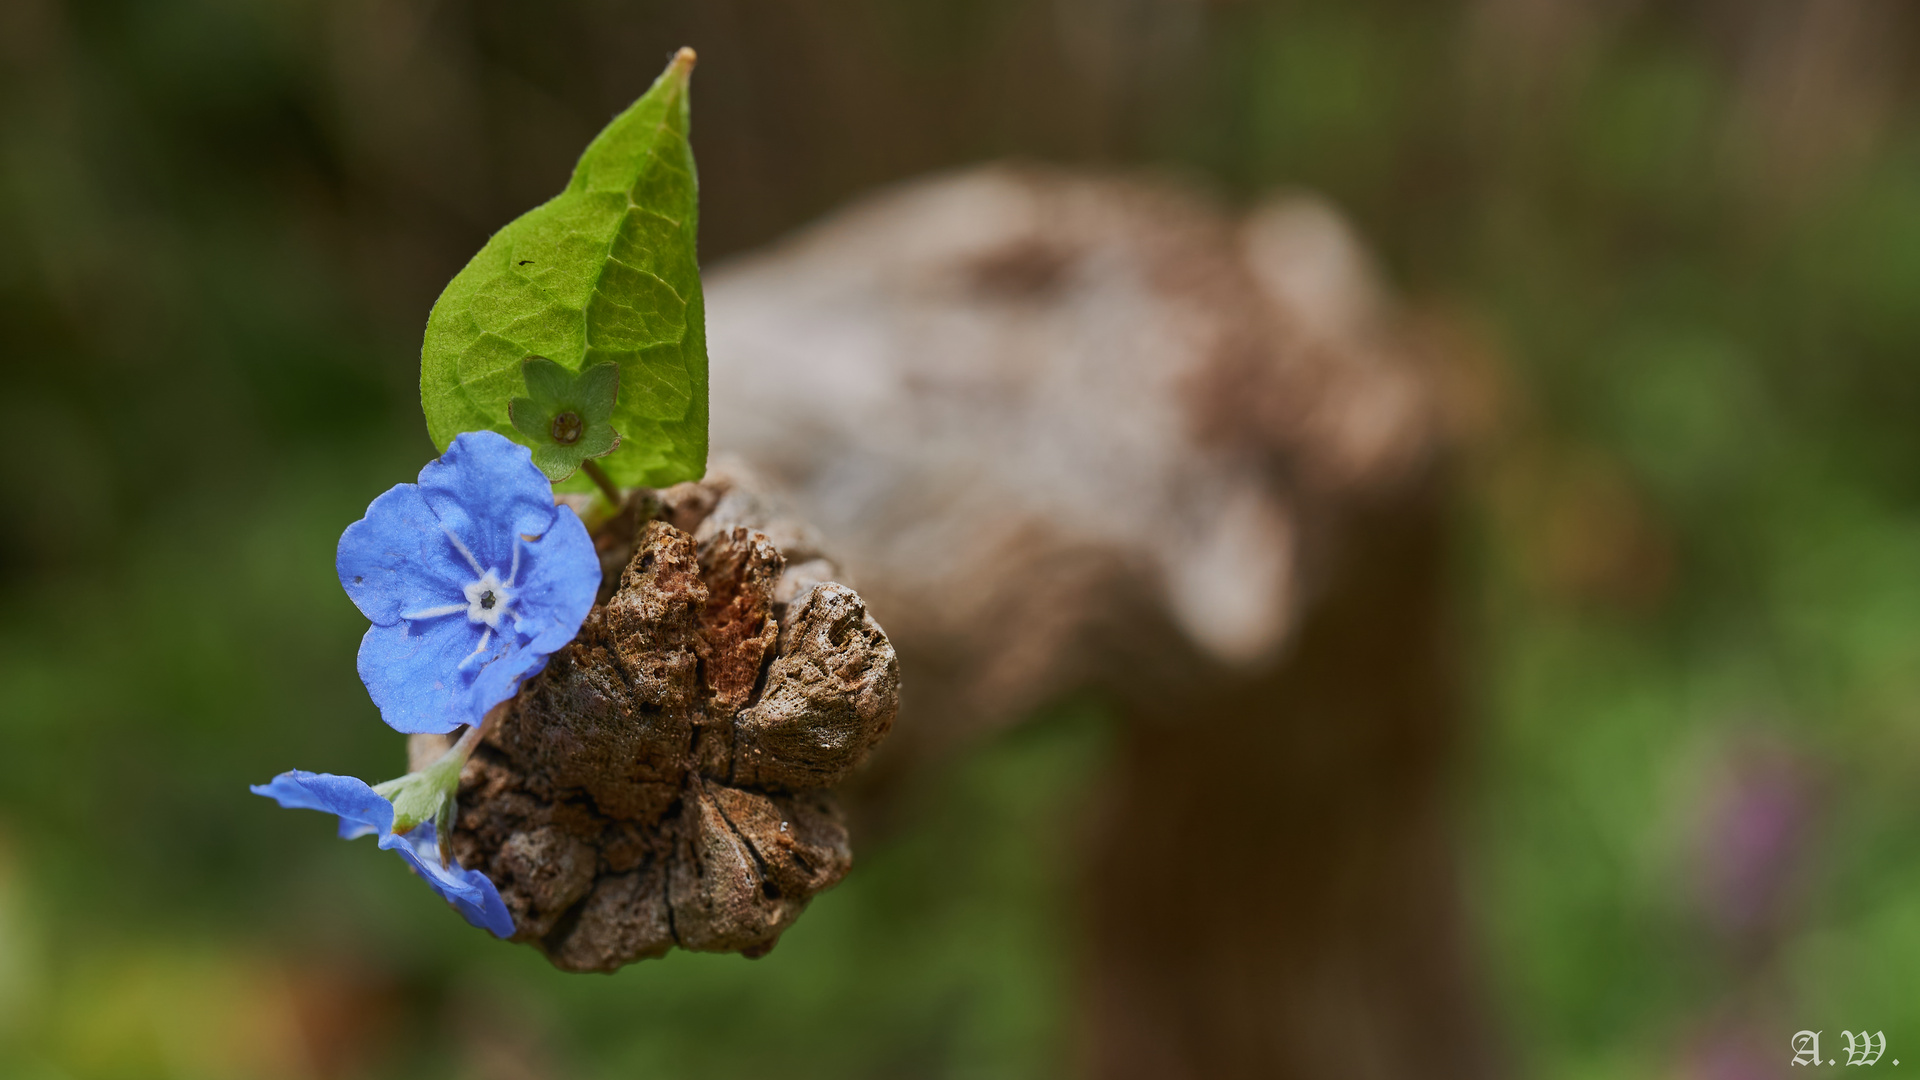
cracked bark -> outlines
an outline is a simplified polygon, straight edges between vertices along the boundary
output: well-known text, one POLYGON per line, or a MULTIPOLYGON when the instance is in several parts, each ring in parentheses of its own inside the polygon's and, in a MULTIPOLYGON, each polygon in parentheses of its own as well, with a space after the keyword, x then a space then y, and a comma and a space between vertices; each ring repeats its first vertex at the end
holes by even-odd
MULTIPOLYGON (((897 703, 898 666, 888 638, 798 524, 783 520, 742 478, 718 478, 661 492, 636 492, 624 511, 595 530, 605 573, 602 597, 576 636, 493 722, 463 773, 452 849, 461 864, 493 879, 515 921, 514 940, 533 944, 565 971, 606 971, 677 948, 763 955, 817 893, 837 883, 852 865, 846 827, 828 789, 859 765, 891 727, 897 703), (764 528, 786 539, 794 562, 764 528)), ((417 762, 437 753, 445 739, 416 735, 409 751, 417 762)))

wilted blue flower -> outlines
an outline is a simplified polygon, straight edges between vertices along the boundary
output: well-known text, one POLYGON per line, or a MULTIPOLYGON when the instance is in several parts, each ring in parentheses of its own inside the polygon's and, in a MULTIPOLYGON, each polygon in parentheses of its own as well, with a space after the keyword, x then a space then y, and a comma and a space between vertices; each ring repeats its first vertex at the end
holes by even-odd
POLYGON ((425 821, 404 835, 394 833, 395 807, 365 782, 352 777, 295 770, 280 774, 267 784, 249 786, 253 793, 274 799, 283 807, 321 810, 340 816, 339 834, 343 840, 378 834, 378 847, 395 851, 471 923, 504 938, 513 934, 513 921, 493 883, 479 872, 440 864, 434 823, 425 821))
POLYGON ((348 527, 339 542, 336 565, 341 584, 372 623, 357 654, 359 674, 387 724, 403 732, 443 733, 478 721, 489 708, 513 695, 522 679, 541 669, 548 655, 572 639, 594 602, 602 575, 591 539, 571 509, 555 505, 549 481, 532 463, 530 451, 491 431, 459 434, 445 453, 421 471, 418 484, 399 484, 371 502, 365 517, 348 527))

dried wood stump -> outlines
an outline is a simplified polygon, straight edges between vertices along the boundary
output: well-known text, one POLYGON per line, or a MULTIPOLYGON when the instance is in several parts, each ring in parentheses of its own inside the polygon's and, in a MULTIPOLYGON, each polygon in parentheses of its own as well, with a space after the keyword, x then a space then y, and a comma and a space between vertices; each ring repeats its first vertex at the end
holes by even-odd
POLYGON ((1355 231, 1325 202, 1292 194, 1237 214, 1171 184, 1032 168, 986 167, 898 185, 707 276, 714 444, 747 460, 836 542, 912 674, 899 729, 848 799, 850 813, 880 829, 927 769, 1060 698, 1098 693, 1123 721, 1086 845, 1079 937, 1081 1073, 1096 1080, 1231 1078, 1477 1080, 1500 1073, 1480 1008, 1471 934, 1456 892, 1448 762, 1459 746, 1447 580, 1447 442, 1463 414, 1442 328, 1395 304, 1355 231))
MULTIPOLYGON (((595 531, 608 581, 577 637, 496 716, 463 774, 452 850, 462 866, 480 870, 495 882, 515 922, 514 940, 533 944, 565 971, 606 971, 678 948, 763 955, 815 894, 839 882, 852 864, 846 829, 828 789, 860 764, 893 724, 899 669, 889 639, 798 527, 783 522, 741 482, 722 478, 661 493, 636 493, 625 512, 595 531)), ((441 738, 417 736, 409 751, 418 763, 446 745, 441 738)))

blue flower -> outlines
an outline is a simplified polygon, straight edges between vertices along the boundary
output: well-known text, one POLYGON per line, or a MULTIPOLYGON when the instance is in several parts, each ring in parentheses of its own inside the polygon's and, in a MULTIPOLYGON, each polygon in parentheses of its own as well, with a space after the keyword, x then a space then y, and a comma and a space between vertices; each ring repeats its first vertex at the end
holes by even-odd
POLYGON ((378 834, 380 848, 397 851, 406 862, 471 923, 503 938, 511 936, 515 926, 494 884, 478 871, 440 865, 434 823, 425 821, 404 835, 394 833, 395 807, 365 782, 352 777, 295 770, 280 774, 267 784, 249 786, 253 793, 274 799, 283 807, 321 810, 340 816, 339 835, 343 840, 378 834))
POLYGON ((547 656, 571 640, 593 604, 602 576, 593 543, 572 509, 555 505, 549 481, 532 463, 530 451, 491 431, 459 434, 445 453, 421 471, 418 484, 400 484, 373 500, 364 518, 347 528, 338 545, 336 567, 341 583, 358 608, 373 622, 357 654, 359 674, 386 722, 401 732, 443 733, 478 721, 490 707, 513 696, 522 680, 543 667, 547 656))

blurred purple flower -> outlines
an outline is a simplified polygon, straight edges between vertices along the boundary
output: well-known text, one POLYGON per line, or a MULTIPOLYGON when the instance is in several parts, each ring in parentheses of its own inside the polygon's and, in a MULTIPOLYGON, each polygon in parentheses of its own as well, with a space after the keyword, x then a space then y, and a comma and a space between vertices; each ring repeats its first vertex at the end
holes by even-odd
POLYGON ((1734 755, 1723 783, 1707 805, 1700 848, 1699 879, 1708 917, 1725 932, 1744 933, 1762 930, 1775 919, 1790 893, 1814 813, 1806 768, 1787 751, 1749 751, 1734 755))
POLYGON ((1689 1080, 1767 1080, 1787 1074, 1790 1057, 1784 1033, 1761 1029, 1755 1026, 1721 1022, 1707 1027, 1690 1039, 1676 1074, 1689 1080))
POLYGON ((442 457, 423 468, 417 484, 399 484, 372 501, 364 518, 347 527, 340 540, 335 564, 340 581, 358 608, 373 622, 357 654, 359 674, 386 722, 401 732, 443 733, 479 721, 488 708, 514 695, 522 679, 540 670, 549 655, 572 639, 593 604, 602 575, 592 541, 572 509, 555 505, 549 480, 532 464, 530 451, 495 433, 484 431, 459 434, 442 457))
POLYGON ((514 924, 494 884, 480 872, 440 864, 434 823, 426 821, 403 835, 394 833, 395 806, 358 778, 294 770, 280 774, 267 784, 249 786, 252 793, 275 799, 282 807, 315 809, 335 814, 340 817, 339 834, 343 840, 378 834, 378 847, 396 851, 429 885, 473 924, 504 938, 513 934, 514 924))

